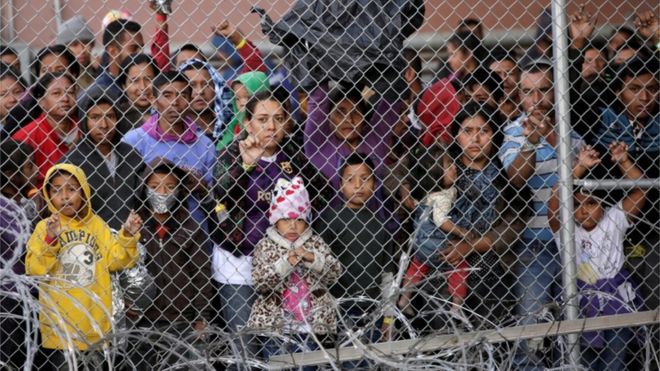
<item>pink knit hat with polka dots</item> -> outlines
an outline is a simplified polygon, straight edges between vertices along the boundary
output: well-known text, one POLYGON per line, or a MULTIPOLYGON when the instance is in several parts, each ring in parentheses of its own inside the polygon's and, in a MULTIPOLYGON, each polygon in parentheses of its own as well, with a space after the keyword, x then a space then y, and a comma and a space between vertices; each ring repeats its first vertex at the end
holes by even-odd
POLYGON ((281 178, 277 182, 273 194, 269 210, 269 223, 274 224, 281 219, 300 219, 311 222, 311 207, 309 199, 309 195, 306 189, 302 178, 298 177, 294 177, 291 181, 281 178))

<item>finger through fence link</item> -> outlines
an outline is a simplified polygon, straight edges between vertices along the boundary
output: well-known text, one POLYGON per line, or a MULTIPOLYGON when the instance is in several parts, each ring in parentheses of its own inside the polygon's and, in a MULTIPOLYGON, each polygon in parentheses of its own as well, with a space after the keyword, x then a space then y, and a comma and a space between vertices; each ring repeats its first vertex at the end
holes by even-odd
POLYGON ((24 1, 4 0, 0 3, 0 119, 1 153, 0 370, 218 370, 275 369, 534 370, 538 369, 655 370, 659 368, 660 324, 660 141, 659 88, 660 8, 655 1, 535 1, 311 0, 256 2, 151 0, 131 2, 112 0, 24 1))

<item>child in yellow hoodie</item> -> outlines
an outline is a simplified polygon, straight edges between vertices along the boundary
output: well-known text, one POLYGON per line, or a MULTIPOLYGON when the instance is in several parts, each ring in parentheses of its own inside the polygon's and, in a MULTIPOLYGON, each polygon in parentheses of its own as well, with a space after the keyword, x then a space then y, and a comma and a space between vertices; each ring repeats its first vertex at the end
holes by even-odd
POLYGON ((41 306, 40 327, 42 346, 49 355, 51 364, 57 359, 64 363, 63 353, 58 351, 74 348, 84 351, 111 330, 111 287, 110 272, 120 270, 134 266, 138 257, 137 246, 142 219, 132 210, 118 235, 114 237, 106 223, 91 210, 91 192, 84 172, 72 164, 58 164, 48 170, 42 190, 44 198, 52 215, 38 223, 27 245, 26 275, 48 276, 40 288, 39 297, 41 306))

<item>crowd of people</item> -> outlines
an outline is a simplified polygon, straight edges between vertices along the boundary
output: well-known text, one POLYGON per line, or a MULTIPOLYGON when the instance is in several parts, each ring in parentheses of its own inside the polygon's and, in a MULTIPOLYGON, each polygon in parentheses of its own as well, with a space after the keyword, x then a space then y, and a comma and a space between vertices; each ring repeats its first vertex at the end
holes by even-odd
MULTIPOLYGON (((430 305, 416 291, 425 290, 446 298, 446 310, 484 329, 515 318, 522 324, 536 323, 554 303, 562 303, 562 272, 558 191, 560 140, 570 140, 574 179, 657 179, 660 165, 660 116, 658 111, 660 24, 654 11, 638 14, 634 27, 619 27, 605 40, 594 37, 595 17, 581 9, 569 18, 569 96, 572 130, 569 138, 561 138, 555 120, 555 77, 550 12, 541 13, 532 46, 526 51, 483 43, 485 31, 477 18, 463 20, 446 44, 447 60, 431 81, 422 81, 422 59, 417 50, 405 48, 398 55, 405 65, 393 75, 405 88, 394 93, 370 70, 359 80, 306 79, 304 90, 287 78, 286 66, 275 66, 231 22, 225 21, 213 29, 214 40, 233 50, 222 69, 196 45, 187 44, 170 54, 167 15, 156 9, 157 28, 149 54, 143 54, 144 31, 127 13, 111 12, 102 31, 102 55, 94 59, 95 33, 79 15, 59 26, 56 43, 39 50, 30 66, 21 66, 16 51, 0 45, 1 204, 16 204, 32 220, 34 229, 26 247, 2 236, 2 259, 23 248, 26 254, 11 268, 15 274, 50 277, 35 294, 44 307, 39 317, 41 362, 55 370, 67 367, 66 350, 72 347, 83 353, 117 326, 162 331, 204 343, 208 328, 217 327, 231 332, 258 329, 294 336, 309 349, 334 345, 342 326, 361 326, 376 312, 378 324, 369 335, 372 341, 398 340, 396 310, 415 320, 420 332, 443 326, 438 319, 420 316, 430 305), (398 292, 394 278, 399 270, 405 272, 398 292), (35 80, 29 84, 21 77, 29 69, 35 80), (358 301, 337 305, 339 299, 360 297, 358 301), (441 285, 424 285, 430 280, 440 280, 441 285)), ((658 308, 658 190, 637 188, 609 193, 574 187, 576 263, 581 317, 591 317, 658 308)), ((581 338, 585 368, 623 370, 635 360, 636 334, 631 328, 584 333, 581 338)), ((20 298, 2 296, 2 312, 19 314, 2 318, 2 363, 19 367, 26 360, 20 298)), ((516 369, 536 369, 557 362, 531 340, 514 355, 516 369)), ((252 336, 245 341, 246 355, 265 357, 302 349, 279 344, 276 337, 252 336)), ((140 343, 131 359, 138 370, 155 366, 159 348, 140 343)), ((2 208, 2 228, 11 229, 10 207, 2 208)))

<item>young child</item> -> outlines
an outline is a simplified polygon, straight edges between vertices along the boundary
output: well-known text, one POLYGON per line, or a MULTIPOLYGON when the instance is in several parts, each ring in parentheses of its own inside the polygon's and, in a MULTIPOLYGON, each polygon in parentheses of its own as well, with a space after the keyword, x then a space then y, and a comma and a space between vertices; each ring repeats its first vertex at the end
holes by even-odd
MULTIPOLYGON (((146 268, 158 294, 151 303, 142 308, 144 315, 136 327, 165 331, 182 338, 195 333, 202 337, 200 332, 204 330, 211 319, 211 308, 213 297, 210 258, 205 247, 206 235, 197 222, 192 218, 185 206, 185 200, 188 195, 185 186, 186 172, 167 161, 162 159, 152 162, 143 173, 144 184, 140 194, 143 204, 139 212, 145 223, 141 241, 146 253, 146 268)), ((147 342, 141 342, 132 357, 137 369, 150 370, 158 363, 158 349, 147 342)))
MULTIPOLYGON (((625 258, 623 248, 626 231, 632 226, 630 219, 639 214, 646 201, 644 189, 635 188, 622 200, 612 207, 605 208, 601 199, 580 189, 576 190, 574 196, 575 242, 577 266, 577 283, 579 291, 591 290, 608 294, 612 296, 589 294, 580 296, 580 309, 583 316, 588 317, 629 313, 629 306, 635 307, 639 300, 629 274, 623 267, 625 258)), ((618 370, 626 369, 626 348, 633 335, 630 329, 624 328, 584 333, 582 337, 583 361, 590 371, 607 369, 618 370)), ((643 177, 642 173, 628 157, 628 146, 621 142, 614 142, 609 146, 612 162, 616 164, 623 174, 625 179, 639 179, 643 177)), ((559 201, 556 187, 549 202, 549 223, 556 235, 562 227, 558 218, 559 201)))
MULTIPOLYGON (((415 230, 414 234, 416 251, 404 278, 403 287, 408 290, 417 284, 427 276, 432 267, 439 268, 442 264, 438 253, 446 247, 446 242, 450 239, 468 239, 473 238, 469 230, 454 223, 451 219, 456 217, 456 213, 451 213, 458 192, 453 185, 456 175, 444 171, 444 167, 448 166, 449 159, 442 155, 438 158, 437 152, 430 150, 420 156, 412 167, 408 181, 411 187, 411 195, 417 199, 423 199, 426 194, 424 203, 418 205, 415 211, 415 230), (428 213, 428 217, 422 217, 428 213)), ((441 267, 452 270, 447 276, 448 288, 453 304, 450 310, 458 311, 462 305, 467 294, 467 263, 464 259, 458 266, 451 268, 441 267)), ((405 290, 400 297, 398 305, 406 314, 414 314, 409 306, 413 291, 405 290)))
MULTIPOLYGON (((336 333, 336 314, 332 298, 328 288, 338 280, 342 269, 338 260, 334 257, 330 248, 320 236, 314 234, 310 226, 311 218, 311 207, 308 194, 301 177, 295 177, 291 180, 279 179, 276 185, 269 210, 269 221, 271 225, 266 232, 266 236, 256 245, 252 263, 252 278, 254 286, 259 296, 253 306, 247 327, 273 330, 300 337, 312 348, 315 343, 304 334, 313 333, 320 336, 336 333)), ((266 356, 277 354, 280 348, 268 341, 264 349, 266 356)))
MULTIPOLYGON (((340 192, 344 201, 343 205, 329 207, 322 212, 315 228, 329 245, 344 269, 338 281, 330 290, 334 297, 352 297, 365 296, 377 300, 380 296, 386 300, 390 298, 389 292, 396 267, 394 263, 394 243, 382 220, 371 210, 367 207, 367 201, 374 195, 376 183, 374 165, 371 159, 356 152, 346 158, 340 170, 340 192)), ((363 306, 353 306, 345 308, 348 316, 359 319, 374 308, 363 306)), ((392 318, 386 315, 380 330, 385 334, 392 322, 392 318)), ((379 339, 374 335, 374 342, 379 339)))
POLYGON ((70 346, 65 333, 70 336, 74 347, 84 351, 92 344, 100 340, 111 328, 111 295, 110 272, 132 267, 137 257, 137 246, 142 220, 135 212, 131 212, 116 239, 105 222, 91 211, 91 192, 84 173, 81 169, 70 164, 58 164, 49 169, 46 174, 42 191, 52 216, 39 222, 27 245, 26 274, 38 276, 51 276, 40 288, 40 302, 44 310, 40 314, 40 327, 42 347, 46 349, 51 364, 56 368, 66 364, 64 353, 70 346))

